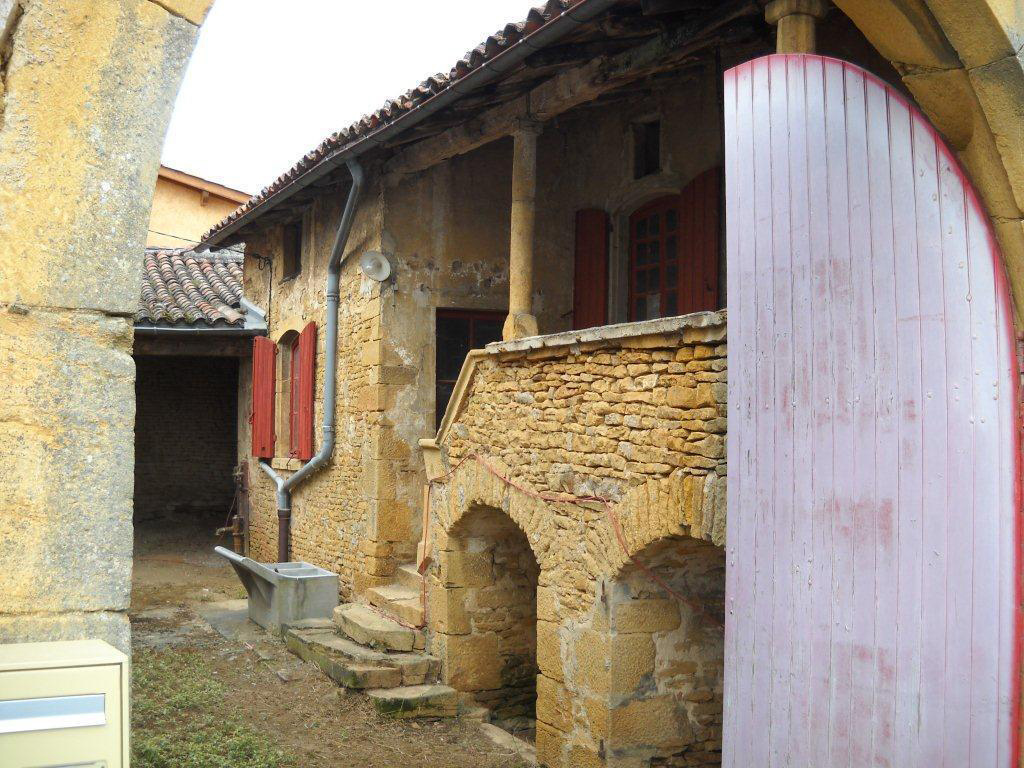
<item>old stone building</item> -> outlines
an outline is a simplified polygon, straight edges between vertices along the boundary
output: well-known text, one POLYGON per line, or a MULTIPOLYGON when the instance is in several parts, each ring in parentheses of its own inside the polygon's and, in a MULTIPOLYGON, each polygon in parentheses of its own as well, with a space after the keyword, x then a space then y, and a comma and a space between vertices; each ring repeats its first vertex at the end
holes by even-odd
POLYGON ((237 402, 239 365, 248 365, 252 337, 265 334, 266 326, 262 311, 242 297, 242 248, 224 250, 216 254, 198 253, 191 249, 202 233, 249 196, 205 179, 160 166, 149 217, 147 247, 142 257, 140 291, 134 326, 133 358, 136 364, 135 475, 134 510, 136 540, 181 526, 211 531, 224 524, 235 498, 237 455, 238 406, 237 402))
POLYGON ((187 250, 147 249, 143 261, 141 294, 135 320, 133 353, 136 369, 135 468, 134 515, 136 538, 164 527, 195 525, 213 530, 225 522, 234 500, 239 410, 237 401, 239 365, 249 360, 253 337, 267 332, 262 312, 242 297, 242 254, 228 251, 200 254, 187 250))
POLYGON ((5 490, 0 510, 0 642, 98 637, 128 651, 128 608, 132 554, 132 432, 134 412, 132 328, 138 297, 139 261, 146 239, 146 223, 164 133, 184 68, 210 0, 4 0, 0 5, 0 331, 2 404, 0 408, 1 476, 5 490))
POLYGON ((249 555, 260 560, 303 559, 340 573, 344 599, 383 611, 345 611, 343 622, 383 623, 441 661, 441 679, 460 693, 463 710, 481 705, 508 727, 533 731, 543 765, 719 765, 728 717, 726 626, 738 620, 726 601, 726 573, 746 567, 727 557, 726 420, 729 398, 724 244, 725 72, 773 52, 815 52, 850 62, 920 108, 957 154, 989 215, 1015 297, 1024 251, 1019 133, 1024 77, 1019 59, 1020 11, 995 2, 817 0, 723 3, 646 0, 553 0, 475 48, 448 73, 431 79, 325 142, 205 236, 202 248, 247 243, 244 293, 267 311, 268 339, 254 346, 254 366, 240 375, 239 402, 252 404, 252 421, 240 420, 239 451, 252 456, 249 555))
POLYGON ((207 230, 249 199, 248 194, 182 171, 162 165, 158 168, 157 182, 154 190, 146 243, 148 248, 192 248, 207 230))

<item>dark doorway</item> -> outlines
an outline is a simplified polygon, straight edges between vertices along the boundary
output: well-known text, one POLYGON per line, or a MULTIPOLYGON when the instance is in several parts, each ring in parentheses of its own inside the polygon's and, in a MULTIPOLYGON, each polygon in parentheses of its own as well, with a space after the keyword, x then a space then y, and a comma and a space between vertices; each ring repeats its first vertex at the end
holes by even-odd
POLYGON ((233 472, 237 459, 237 407, 238 359, 225 357, 137 356, 136 360, 135 491, 134 517, 136 523, 164 519, 208 517, 217 525, 223 525, 234 496, 233 472))

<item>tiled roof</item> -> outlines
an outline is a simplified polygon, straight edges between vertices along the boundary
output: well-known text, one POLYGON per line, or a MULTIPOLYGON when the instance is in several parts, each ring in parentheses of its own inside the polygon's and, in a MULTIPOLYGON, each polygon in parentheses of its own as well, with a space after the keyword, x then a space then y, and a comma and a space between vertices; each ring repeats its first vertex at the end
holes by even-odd
POLYGON ((524 21, 509 24, 488 38, 461 58, 447 74, 440 73, 429 78, 416 87, 396 98, 388 101, 380 109, 326 138, 320 145, 300 159, 294 166, 209 230, 203 237, 204 243, 220 230, 260 205, 273 195, 316 166, 330 154, 392 122, 455 83, 525 37, 584 0, 548 0, 543 6, 532 8, 524 21))
POLYGON ((142 287, 136 323, 164 327, 245 327, 245 315, 241 305, 242 289, 242 255, 234 252, 202 253, 180 249, 171 250, 147 249, 144 258, 142 287))

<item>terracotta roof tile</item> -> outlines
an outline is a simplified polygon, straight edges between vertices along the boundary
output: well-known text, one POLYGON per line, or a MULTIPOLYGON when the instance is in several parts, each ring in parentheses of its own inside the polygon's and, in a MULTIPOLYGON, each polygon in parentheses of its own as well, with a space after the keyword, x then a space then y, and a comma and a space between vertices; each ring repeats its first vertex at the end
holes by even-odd
POLYGON ((180 249, 173 250, 147 249, 144 256, 141 295, 135 322, 168 327, 244 327, 245 317, 240 307, 242 292, 242 255, 225 251, 212 254, 180 249))
POLYGON ((255 208, 296 179, 317 165, 332 153, 389 123, 433 97, 541 27, 578 4, 583 0, 548 0, 545 4, 531 9, 525 21, 509 24, 463 56, 448 73, 440 73, 428 78, 416 87, 397 97, 387 101, 383 107, 324 139, 317 147, 305 155, 291 168, 208 231, 203 237, 204 243, 220 230, 255 208))

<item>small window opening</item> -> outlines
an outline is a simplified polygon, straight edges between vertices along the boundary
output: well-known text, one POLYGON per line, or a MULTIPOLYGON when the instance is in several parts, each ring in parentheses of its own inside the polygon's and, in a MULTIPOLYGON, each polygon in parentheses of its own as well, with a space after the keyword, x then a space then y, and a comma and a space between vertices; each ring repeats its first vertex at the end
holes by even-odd
POLYGON ((283 227, 283 269, 282 280, 287 280, 295 277, 301 272, 302 230, 302 222, 298 221, 287 224, 283 227))
POLYGON ((491 342, 501 340, 505 312, 438 309, 436 315, 436 350, 435 367, 436 403, 435 424, 439 426, 455 387, 456 382, 466 356, 470 350, 481 348, 491 342))
POLYGON ((641 123, 634 126, 634 178, 639 179, 649 175, 657 173, 661 170, 660 135, 661 128, 660 119, 641 123))

